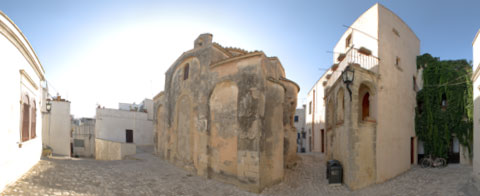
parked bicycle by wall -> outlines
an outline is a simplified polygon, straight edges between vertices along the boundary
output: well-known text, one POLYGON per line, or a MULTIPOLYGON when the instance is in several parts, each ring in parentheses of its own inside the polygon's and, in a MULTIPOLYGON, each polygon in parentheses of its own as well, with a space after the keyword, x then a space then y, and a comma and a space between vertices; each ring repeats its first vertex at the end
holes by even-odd
POLYGON ((447 162, 446 159, 439 157, 435 157, 435 159, 432 155, 428 155, 428 156, 422 159, 420 163, 421 167, 424 168, 430 167, 439 168, 443 168, 447 166, 447 162))

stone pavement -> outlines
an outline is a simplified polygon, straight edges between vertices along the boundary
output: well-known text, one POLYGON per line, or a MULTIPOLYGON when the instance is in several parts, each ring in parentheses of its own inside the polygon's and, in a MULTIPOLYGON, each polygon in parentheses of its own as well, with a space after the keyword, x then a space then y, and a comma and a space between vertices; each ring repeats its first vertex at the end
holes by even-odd
MULTIPOLYGON (((24 176, 15 183, 5 189, 1 195, 128 195, 149 195, 162 196, 185 195, 193 196, 212 195, 226 195, 253 196, 257 194, 247 192, 234 186, 190 174, 147 152, 138 154, 128 160, 116 161, 98 161, 91 159, 65 158, 44 158, 24 176)), ((277 196, 290 195, 408 195, 480 195, 477 186, 480 182, 474 182, 471 177, 472 166, 450 165, 443 169, 423 169, 416 166, 406 173, 384 183, 371 186, 362 190, 352 191, 343 186, 329 186, 325 177, 325 167, 322 154, 302 154, 302 160, 296 168, 287 171, 285 181, 279 184, 264 190, 261 195, 273 195, 277 196)))

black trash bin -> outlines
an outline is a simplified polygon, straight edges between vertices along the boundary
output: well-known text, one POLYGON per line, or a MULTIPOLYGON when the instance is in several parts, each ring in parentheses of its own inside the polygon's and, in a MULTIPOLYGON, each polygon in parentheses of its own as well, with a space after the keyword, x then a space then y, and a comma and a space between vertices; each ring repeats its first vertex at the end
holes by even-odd
POLYGON ((329 175, 328 173, 329 179, 328 178, 329 184, 341 184, 343 181, 343 169, 342 165, 338 162, 339 163, 332 164, 330 168, 329 175))
POLYGON ((329 179, 330 175, 330 170, 331 166, 337 164, 339 165, 341 163, 337 160, 329 160, 328 162, 327 160, 327 165, 326 178, 329 179))

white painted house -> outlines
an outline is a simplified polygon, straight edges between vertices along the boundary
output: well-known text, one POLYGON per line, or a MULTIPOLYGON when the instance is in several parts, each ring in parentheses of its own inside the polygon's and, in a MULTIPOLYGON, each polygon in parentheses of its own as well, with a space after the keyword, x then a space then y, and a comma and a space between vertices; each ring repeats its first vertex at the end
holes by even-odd
POLYGON ((325 124, 325 113, 324 90, 324 86, 328 80, 327 75, 328 72, 331 71, 331 67, 327 72, 323 74, 310 90, 307 95, 307 104, 305 110, 305 116, 306 122, 305 126, 306 136, 306 152, 325 152, 325 137, 326 133, 325 124))
POLYGON ((307 143, 305 127, 305 105, 303 105, 303 108, 297 108, 295 112, 294 121, 294 125, 297 131, 297 152, 306 152, 307 147, 308 149, 307 143))
POLYGON ((153 121, 153 101, 149 99, 145 99, 140 105, 133 104, 129 106, 125 104, 119 104, 119 109, 97 108, 96 112, 95 135, 96 138, 110 141, 128 143, 133 143, 137 145, 153 145, 154 140, 153 121))
POLYGON ((2 109, 0 112, 0 179, 0 193, 8 185, 14 182, 38 162, 41 156, 42 148, 42 137, 41 130, 42 124, 41 117, 41 113, 44 109, 44 99, 43 94, 44 90, 45 72, 32 47, 20 30, 4 13, 0 11, 0 63, 1 67, 0 76, 0 85, 2 109))
POLYGON ((473 47, 473 77, 472 75, 473 84, 474 114, 473 120, 474 124, 473 160, 473 168, 475 176, 480 179, 480 124, 479 120, 480 118, 480 80, 478 79, 480 74, 480 29, 476 35, 472 43, 473 47))
POLYGON ((67 156, 71 156, 71 134, 72 130, 71 123, 70 106, 70 102, 58 96, 51 100, 46 101, 50 104, 50 110, 43 114, 43 123, 42 132, 43 144, 44 148, 51 148, 53 155, 67 156))

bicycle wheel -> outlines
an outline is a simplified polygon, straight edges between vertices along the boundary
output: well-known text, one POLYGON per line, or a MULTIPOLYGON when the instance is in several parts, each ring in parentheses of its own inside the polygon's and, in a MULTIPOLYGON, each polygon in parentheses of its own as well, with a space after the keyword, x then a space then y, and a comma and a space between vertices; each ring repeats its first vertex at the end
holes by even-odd
POLYGON ((425 158, 421 160, 420 164, 422 168, 426 168, 431 167, 431 161, 429 159, 425 158))
POLYGON ((443 168, 447 166, 447 162, 446 159, 442 158, 438 158, 440 159, 438 160, 440 163, 438 167, 441 168, 443 168))

